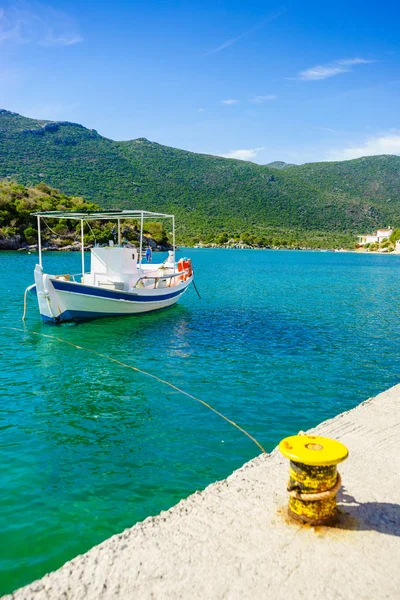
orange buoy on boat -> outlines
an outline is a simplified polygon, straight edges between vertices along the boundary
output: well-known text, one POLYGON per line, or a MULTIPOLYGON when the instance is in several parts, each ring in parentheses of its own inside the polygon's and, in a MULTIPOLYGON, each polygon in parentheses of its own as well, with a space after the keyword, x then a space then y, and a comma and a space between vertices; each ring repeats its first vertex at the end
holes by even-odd
POLYGON ((182 281, 185 281, 192 276, 193 272, 191 259, 185 258, 183 258, 178 261, 178 272, 182 273, 183 274, 179 276, 182 281))

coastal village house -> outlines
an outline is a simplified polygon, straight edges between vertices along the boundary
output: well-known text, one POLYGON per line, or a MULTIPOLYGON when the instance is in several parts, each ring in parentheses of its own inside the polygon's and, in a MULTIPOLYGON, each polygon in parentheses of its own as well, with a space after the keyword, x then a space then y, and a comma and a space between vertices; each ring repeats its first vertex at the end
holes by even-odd
POLYGON ((394 230, 390 228, 385 228, 383 229, 378 229, 375 234, 371 235, 370 234, 362 235, 358 236, 359 245, 363 246, 363 245, 367 244, 376 243, 380 243, 386 239, 390 237, 394 230))

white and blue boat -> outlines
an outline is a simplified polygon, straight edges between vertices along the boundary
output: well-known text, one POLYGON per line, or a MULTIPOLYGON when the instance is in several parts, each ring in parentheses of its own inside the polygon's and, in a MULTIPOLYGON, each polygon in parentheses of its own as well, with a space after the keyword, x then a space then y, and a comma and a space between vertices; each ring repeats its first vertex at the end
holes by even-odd
POLYGON ((75 212, 59 211, 35 213, 38 225, 38 245, 39 261, 34 270, 35 284, 32 291, 36 293, 41 317, 44 323, 61 323, 67 321, 79 321, 105 317, 140 314, 165 308, 175 304, 185 292, 193 279, 194 275, 190 259, 175 260, 175 220, 173 215, 145 211, 126 210, 103 212, 75 212), (41 224, 44 219, 64 219, 81 221, 81 254, 82 272, 77 274, 50 274, 43 271, 41 224), (160 264, 155 264, 143 262, 143 226, 146 219, 156 220, 163 219, 172 219, 172 249, 168 253, 168 258, 160 264), (86 221, 116 221, 116 239, 109 242, 109 246, 94 246, 91 250, 91 259, 90 272, 85 272, 84 227, 86 221), (128 219, 140 222, 140 237, 139 248, 121 241, 121 225, 128 219))

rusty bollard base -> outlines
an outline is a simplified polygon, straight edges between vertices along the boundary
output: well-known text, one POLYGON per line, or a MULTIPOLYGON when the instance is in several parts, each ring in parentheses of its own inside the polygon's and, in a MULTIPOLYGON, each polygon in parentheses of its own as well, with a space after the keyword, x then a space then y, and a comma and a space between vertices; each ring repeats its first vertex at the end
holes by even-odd
POLYGON ((348 449, 340 442, 327 438, 302 434, 286 438, 280 442, 279 449, 284 456, 290 459, 290 477, 288 485, 289 497, 289 514, 298 521, 315 525, 328 525, 335 520, 337 511, 336 502, 336 496, 341 484, 340 476, 337 472, 336 465, 346 459, 348 455, 348 449))

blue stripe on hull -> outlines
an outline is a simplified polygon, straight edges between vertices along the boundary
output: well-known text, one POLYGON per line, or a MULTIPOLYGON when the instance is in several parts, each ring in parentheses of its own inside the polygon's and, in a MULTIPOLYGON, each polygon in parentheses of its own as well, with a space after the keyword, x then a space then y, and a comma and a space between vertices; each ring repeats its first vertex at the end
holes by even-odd
POLYGON ((133 302, 158 302, 173 298, 183 293, 186 288, 184 288, 172 293, 166 293, 165 295, 143 296, 138 294, 108 290, 82 285, 84 284, 75 284, 54 279, 50 280, 56 290, 73 293, 112 299, 117 300, 125 300, 133 302))
POLYGON ((92 320, 99 318, 116 317, 142 316, 151 312, 155 312, 159 310, 164 310, 171 306, 167 306, 139 313, 105 313, 84 311, 70 310, 65 311, 55 318, 51 318, 45 315, 41 314, 42 322, 50 324, 58 324, 63 322, 74 321, 76 322, 92 320))

